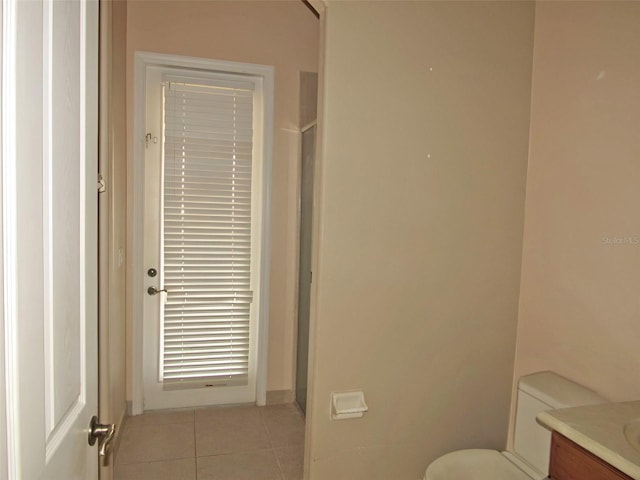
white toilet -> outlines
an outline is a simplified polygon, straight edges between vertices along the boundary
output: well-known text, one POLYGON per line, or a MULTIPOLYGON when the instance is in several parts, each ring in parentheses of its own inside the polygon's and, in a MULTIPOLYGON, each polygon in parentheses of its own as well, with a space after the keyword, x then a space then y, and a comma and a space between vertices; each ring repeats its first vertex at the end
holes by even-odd
POLYGON ((546 478, 548 474, 551 433, 536 422, 536 415, 541 412, 554 409, 604 403, 608 401, 596 393, 557 374, 547 371, 524 376, 519 380, 514 438, 514 451, 499 452, 494 450, 476 449, 454 451, 439 458, 430 464, 426 471, 424 480, 539 480, 546 478))

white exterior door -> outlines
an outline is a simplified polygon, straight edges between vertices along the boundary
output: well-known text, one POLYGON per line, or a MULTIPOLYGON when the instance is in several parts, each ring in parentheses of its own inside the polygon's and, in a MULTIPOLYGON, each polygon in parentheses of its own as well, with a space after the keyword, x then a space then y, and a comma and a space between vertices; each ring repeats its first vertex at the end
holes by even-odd
POLYGON ((222 404, 261 403, 259 365, 266 365, 266 347, 259 345, 266 328, 266 288, 265 220, 268 216, 268 163, 269 149, 265 124, 270 115, 271 68, 204 60, 194 65, 184 65, 198 60, 154 56, 143 70, 145 83, 143 164, 144 168, 144 255, 142 296, 144 316, 144 410, 222 404))
POLYGON ((98 449, 87 444, 89 421, 97 412, 97 120, 98 1, 27 1, 5 0, 3 4, 3 103, 2 114, 4 310, 6 372, 7 452, 8 478, 12 480, 93 480, 98 478, 98 449))

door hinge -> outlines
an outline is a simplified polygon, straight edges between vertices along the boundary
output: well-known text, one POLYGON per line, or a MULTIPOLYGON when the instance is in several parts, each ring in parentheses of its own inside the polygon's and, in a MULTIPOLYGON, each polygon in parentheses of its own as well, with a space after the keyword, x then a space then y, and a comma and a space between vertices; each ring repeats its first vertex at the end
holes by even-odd
POLYGON ((106 191, 106 182, 102 174, 98 173, 97 185, 98 193, 105 193, 106 191))

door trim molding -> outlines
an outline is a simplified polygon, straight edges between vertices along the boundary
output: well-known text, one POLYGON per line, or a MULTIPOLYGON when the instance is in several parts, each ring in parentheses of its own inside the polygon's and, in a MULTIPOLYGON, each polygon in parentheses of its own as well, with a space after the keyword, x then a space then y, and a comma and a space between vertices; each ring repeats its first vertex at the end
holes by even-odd
POLYGON ((2 339, 2 355, 3 397, 2 423, 7 436, 3 440, 5 447, 0 455, 0 467, 6 471, 7 478, 20 478, 21 439, 19 426, 20 410, 19 406, 18 337, 17 293, 17 247, 16 243, 17 227, 17 133, 16 128, 17 106, 16 102, 17 84, 17 0, 3 1, 2 10, 2 176, 2 339))
POLYGON ((132 296, 132 352, 131 373, 132 415, 140 414, 144 411, 143 368, 143 309, 144 275, 143 252, 144 184, 144 120, 146 89, 146 69, 150 66, 168 66, 219 71, 230 71, 263 77, 264 103, 263 175, 264 183, 262 203, 262 228, 260 277, 261 287, 258 309, 258 337, 257 354, 256 405, 266 405, 266 390, 268 350, 269 298, 271 203, 274 92, 274 68, 269 66, 192 57, 136 51, 134 57, 134 96, 132 198, 132 256, 133 260, 132 281, 133 287, 129 292, 132 296))

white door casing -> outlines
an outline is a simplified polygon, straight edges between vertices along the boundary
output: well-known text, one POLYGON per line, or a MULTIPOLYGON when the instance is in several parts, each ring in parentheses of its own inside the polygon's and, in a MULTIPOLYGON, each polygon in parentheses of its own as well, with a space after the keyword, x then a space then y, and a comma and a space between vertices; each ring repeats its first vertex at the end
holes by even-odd
POLYGON ((3 3, 3 166, 3 256, 4 310, 7 410, 7 458, 9 479, 33 480, 92 480, 98 477, 97 448, 87 445, 89 418, 97 413, 97 130, 98 1, 27 1, 8 0, 3 3))
POLYGON ((263 405, 266 400, 266 361, 267 357, 270 185, 273 101, 273 67, 168 55, 136 52, 135 166, 134 225, 140 227, 134 234, 134 274, 136 289, 134 296, 134 315, 136 319, 134 330, 134 386, 138 377, 145 390, 133 389, 133 413, 160 408, 171 408, 214 404, 255 402, 263 405), (231 387, 179 389, 165 388, 159 380, 159 316, 161 295, 149 296, 146 289, 151 286, 162 288, 162 268, 160 262, 160 220, 162 139, 162 92, 160 86, 161 76, 170 68, 183 72, 229 72, 240 73, 255 78, 260 86, 261 106, 254 116, 262 128, 256 129, 254 141, 262 161, 254 165, 254 180, 252 188, 259 192, 260 200, 252 214, 258 220, 256 232, 262 231, 251 257, 258 260, 254 270, 260 273, 255 283, 253 308, 257 322, 253 331, 257 336, 253 360, 257 366, 254 383, 246 390, 231 387), (152 267, 160 271, 154 279, 147 275, 147 270, 152 267))

